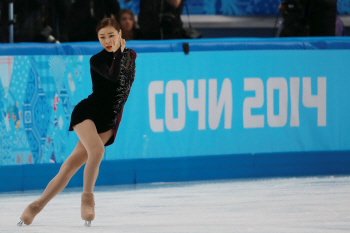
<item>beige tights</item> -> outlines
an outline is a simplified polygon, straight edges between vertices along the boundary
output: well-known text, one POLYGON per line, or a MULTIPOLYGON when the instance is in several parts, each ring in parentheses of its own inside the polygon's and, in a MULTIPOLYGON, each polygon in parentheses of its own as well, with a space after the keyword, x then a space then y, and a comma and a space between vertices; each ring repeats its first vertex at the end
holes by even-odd
POLYGON ((74 128, 80 140, 72 153, 62 165, 58 173, 49 183, 41 196, 27 207, 22 214, 21 218, 24 223, 30 225, 34 218, 42 209, 47 203, 65 188, 72 177, 84 163, 86 163, 84 171, 84 180, 83 193, 88 195, 92 194, 99 171, 99 167, 104 154, 104 145, 112 135, 112 130, 99 134, 98 135, 94 124, 91 120, 87 120, 79 124, 74 128))
POLYGON ((34 218, 44 207, 48 202, 66 187, 68 183, 71 178, 77 171, 86 161, 89 158, 86 151, 79 141, 77 145, 72 153, 62 165, 60 169, 58 174, 50 181, 43 193, 39 198, 29 205, 27 207, 24 211, 21 216, 21 220, 27 225, 31 224, 34 218))
POLYGON ((83 152, 79 154, 79 155, 74 156, 74 152, 70 155, 75 157, 69 158, 62 164, 58 174, 50 181, 40 198, 37 200, 40 204, 44 206, 53 198, 65 188, 69 182, 72 177, 86 161, 88 157, 86 151, 85 153, 83 152))

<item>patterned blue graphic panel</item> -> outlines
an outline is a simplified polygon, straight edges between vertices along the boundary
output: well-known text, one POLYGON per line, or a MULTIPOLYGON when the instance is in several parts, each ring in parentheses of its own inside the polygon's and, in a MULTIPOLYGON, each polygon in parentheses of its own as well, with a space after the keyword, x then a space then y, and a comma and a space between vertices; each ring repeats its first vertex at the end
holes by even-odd
POLYGON ((0 111, 1 115, 0 122, 0 165, 43 163, 53 162, 51 163, 63 162, 73 149, 77 139, 71 140, 72 134, 68 132, 68 128, 70 119, 70 115, 75 104, 82 99, 82 95, 91 92, 91 81, 88 64, 90 56, 85 57, 81 56, 17 56, 13 57, 9 56, 7 57, 0 57, 0 111), (83 78, 87 79, 85 84, 82 84, 83 78))
MULTIPOLYGON (((240 16, 251 15, 274 15, 278 14, 278 6, 281 1, 279 0, 186 0, 189 10, 189 14, 207 14, 230 15, 240 16)), ((139 6, 140 0, 133 0, 127 3, 122 0, 118 0, 122 8, 131 9, 135 14, 139 14, 139 6)), ((338 10, 339 14, 350 14, 350 0, 338 0, 338 10)), ((186 8, 184 8, 183 14, 187 14, 186 8)))

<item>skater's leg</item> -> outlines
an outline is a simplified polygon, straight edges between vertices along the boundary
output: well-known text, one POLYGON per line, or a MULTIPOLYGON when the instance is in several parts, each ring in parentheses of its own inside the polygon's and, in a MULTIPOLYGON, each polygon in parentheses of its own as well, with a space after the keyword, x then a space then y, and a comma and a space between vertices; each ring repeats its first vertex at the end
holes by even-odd
POLYGON ((69 181, 72 177, 87 160, 88 156, 85 148, 79 140, 77 145, 69 157, 65 161, 62 165, 58 173, 49 183, 41 196, 38 200, 41 204, 45 206, 49 201, 66 187, 69 181))
POLYGON ((86 120, 81 123, 75 126, 74 130, 77 134, 81 142, 84 146, 87 152, 88 158, 85 166, 84 175, 84 180, 83 193, 93 193, 93 189, 98 175, 100 163, 101 163, 105 150, 104 146, 105 142, 101 139, 109 139, 112 135, 112 129, 100 135, 98 135, 95 125, 91 120, 86 120))
MULTIPOLYGON (((47 186, 40 198, 38 200, 41 204, 45 206, 50 200, 65 188, 72 177, 79 169, 83 165, 87 162, 88 158, 87 152, 80 140, 79 140, 75 148, 69 157, 65 161, 62 165, 60 169, 58 174, 53 178, 47 186)), ((108 141, 110 137, 107 132, 98 135, 100 139, 104 144, 108 141)))
POLYGON ((82 165, 86 162, 87 158, 87 153, 84 147, 80 141, 79 141, 71 154, 67 159, 62 165, 59 172, 49 183, 43 193, 39 198, 29 205, 27 207, 22 214, 20 218, 26 225, 30 225, 35 217, 44 207, 50 200, 66 187, 70 179, 82 165))
POLYGON ((94 124, 91 120, 86 120, 81 123, 75 126, 74 129, 85 148, 89 157, 85 166, 84 175, 84 181, 83 192, 81 198, 81 216, 83 220, 86 220, 85 226, 90 226, 91 222, 95 216, 94 207, 95 205, 93 191, 98 174, 100 164, 102 160, 104 153, 104 145, 109 138, 112 136, 112 129, 98 136, 96 128, 94 124), (106 138, 106 141, 105 141, 100 138, 106 138))
MULTIPOLYGON (((77 145, 71 154, 62 165, 58 173, 49 183, 40 198, 36 200, 27 207, 22 214, 21 219, 27 225, 31 224, 34 218, 50 200, 65 188, 71 178, 83 164, 87 161, 88 157, 86 149, 80 141, 78 141, 77 145)), ((104 132, 106 133, 99 134, 100 140, 105 144, 109 139, 112 134, 111 132, 104 132)), ((23 225, 20 222, 19 225, 23 225)))

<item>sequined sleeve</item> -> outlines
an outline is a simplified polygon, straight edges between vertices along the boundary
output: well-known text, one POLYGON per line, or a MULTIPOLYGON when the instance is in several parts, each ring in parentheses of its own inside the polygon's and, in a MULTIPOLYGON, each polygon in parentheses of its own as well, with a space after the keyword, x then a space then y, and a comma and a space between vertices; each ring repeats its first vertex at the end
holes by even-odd
POLYGON ((121 65, 119 77, 119 86, 116 90, 116 98, 113 106, 115 115, 115 118, 113 124, 117 126, 117 121, 119 116, 122 111, 127 100, 135 77, 136 65, 135 61, 137 56, 135 51, 131 49, 125 49, 123 53, 122 54, 121 62, 120 63, 121 65))

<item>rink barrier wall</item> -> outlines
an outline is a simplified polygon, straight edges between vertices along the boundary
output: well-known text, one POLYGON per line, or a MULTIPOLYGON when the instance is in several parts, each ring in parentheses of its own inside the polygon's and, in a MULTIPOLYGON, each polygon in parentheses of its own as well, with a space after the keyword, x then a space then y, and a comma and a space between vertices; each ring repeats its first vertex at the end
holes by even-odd
MULTIPOLYGON (((248 178, 300 176, 331 175, 350 175, 350 152, 346 143, 340 140, 347 140, 349 131, 343 130, 344 138, 340 138, 337 145, 331 145, 337 149, 333 149, 313 151, 290 152, 252 153, 228 153, 224 155, 208 153, 201 155, 188 154, 184 156, 165 158, 142 158, 104 160, 101 164, 100 173, 96 185, 107 185, 130 184, 158 182, 171 182, 201 180, 248 178)), ((350 50, 350 37, 338 38, 333 38, 283 38, 259 39, 255 38, 241 39, 232 38, 218 39, 186 40, 152 41, 136 41, 128 42, 129 47, 133 49, 138 53, 153 54, 161 53, 182 52, 184 43, 188 43, 190 52, 237 51, 253 51, 292 50, 296 51, 307 50, 313 50, 346 51, 350 50)), ((7 165, 0 167, 0 192, 21 191, 45 188, 47 184, 57 173, 61 165, 61 162, 54 164, 49 163, 39 164, 7 165)), ((77 55, 93 55, 101 50, 99 42, 86 42, 82 43, 44 44, 34 43, 0 44, 0 56, 33 55, 60 55, 64 56, 77 55)), ((81 168, 71 180, 67 187, 82 187, 83 168, 81 168)), ((344 129, 344 125, 339 124, 339 129, 344 129)), ((327 134, 322 128, 320 134, 327 134)), ((334 130, 334 135, 339 131, 334 130)))
MULTIPOLYGON (((166 182, 176 182, 206 180, 233 179, 246 179, 280 177, 286 177, 342 175, 346 175, 350 174, 350 151, 334 152, 279 153, 271 154, 253 154, 210 156, 146 159, 117 160, 109 161, 102 161, 96 186, 103 186, 127 184, 166 182)), ((2 166, 0 170, 0 192, 4 192, 34 190, 44 189, 48 183, 58 172, 61 164, 30 164, 18 166, 16 165, 10 166, 2 166)), ((83 166, 72 178, 67 187, 83 187, 83 166)))
MULTIPOLYGON (((132 41, 128 42, 128 47, 135 50, 137 53, 182 52, 184 43, 188 43, 190 52, 201 51, 220 51, 243 50, 312 50, 335 49, 350 49, 350 37, 327 37, 327 40, 323 37, 314 37, 310 38, 225 38, 215 39, 175 40, 151 41, 132 41)), ((0 44, 0 56, 31 55, 93 55, 101 51, 101 46, 99 42, 73 42, 69 43, 53 44, 31 43, 0 44)))

